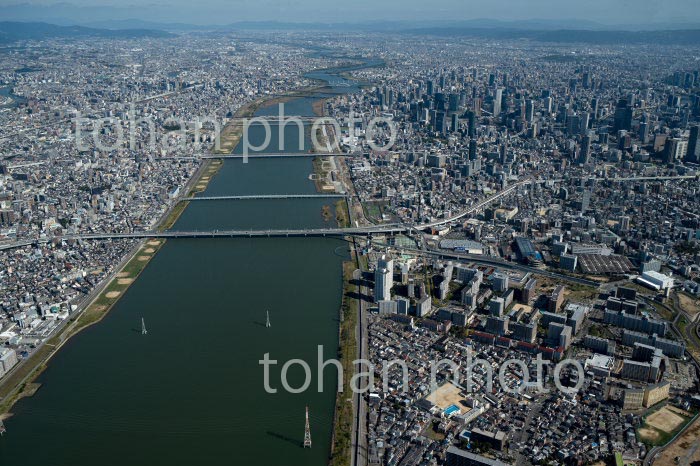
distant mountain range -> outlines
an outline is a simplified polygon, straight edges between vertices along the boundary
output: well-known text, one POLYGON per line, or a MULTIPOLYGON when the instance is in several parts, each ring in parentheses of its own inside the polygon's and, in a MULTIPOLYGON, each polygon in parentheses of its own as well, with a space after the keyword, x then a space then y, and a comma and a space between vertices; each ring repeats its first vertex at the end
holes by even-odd
POLYGON ((649 44, 672 45, 700 45, 700 29, 676 30, 629 31, 569 29, 547 30, 536 30, 496 28, 445 27, 447 28, 420 28, 404 31, 408 33, 455 37, 466 37, 496 39, 525 39, 542 42, 555 43, 581 43, 601 45, 620 44, 649 44))
POLYGON ((96 37, 107 38, 159 38, 174 37, 173 33, 189 31, 212 31, 217 32, 267 30, 295 30, 375 32, 388 32, 417 35, 431 35, 443 37, 465 37, 502 40, 509 39, 521 39, 552 43, 627 44, 700 45, 700 25, 694 28, 666 30, 612 30, 597 23, 570 21, 571 26, 562 28, 562 22, 538 20, 511 22, 484 19, 464 21, 426 21, 419 24, 412 21, 371 21, 360 23, 307 23, 263 21, 257 22, 239 22, 226 25, 203 26, 180 23, 162 23, 139 20, 114 20, 96 21, 86 25, 59 25, 42 22, 0 22, 0 43, 31 39, 96 37))
MULTIPOLYGON (((663 23, 650 17, 649 21, 623 23, 625 16, 611 16, 609 21, 603 20, 606 24, 589 20, 572 18, 507 20, 487 18, 454 19, 469 12, 468 5, 461 11, 454 11, 454 15, 425 17, 419 15, 414 19, 393 20, 389 18, 367 19, 316 20, 313 14, 309 15, 310 21, 302 22, 287 16, 278 16, 288 20, 278 22, 265 19, 275 15, 275 8, 271 6, 258 20, 244 6, 231 16, 231 8, 222 10, 212 15, 204 5, 187 5, 156 2, 128 2, 107 4, 100 2, 90 5, 83 1, 81 5, 73 3, 69 0, 9 0, 0 5, 0 19, 5 21, 41 22, 65 26, 77 25, 96 28, 119 29, 146 29, 176 31, 245 29, 330 30, 391 31, 440 28, 439 27, 523 30, 527 31, 578 30, 647 31, 700 29, 700 23, 696 14, 686 15, 679 9, 673 17, 667 12, 663 23)), ((288 9, 301 2, 286 1, 279 4, 288 9)), ((250 4, 255 4, 257 0, 250 0, 250 4)), ((334 17, 327 14, 318 17, 334 17)), ((434 11, 439 12, 437 4, 434 11)), ((274 1, 266 3, 274 5, 274 1)))
POLYGON ((466 30, 529 31, 533 32, 558 31, 592 31, 631 32, 685 30, 700 30, 700 22, 654 23, 630 25, 607 25, 591 21, 570 19, 566 20, 544 20, 538 19, 515 21, 506 21, 491 19, 401 21, 369 20, 361 22, 290 22, 268 21, 242 21, 221 25, 204 25, 147 21, 136 19, 111 19, 79 23, 88 26, 103 28, 133 28, 158 29, 172 31, 205 30, 211 31, 242 30, 305 30, 399 32, 403 31, 412 32, 418 31, 426 32, 466 30))
POLYGON ((112 38, 143 38, 147 37, 154 38, 172 37, 174 35, 163 30, 141 29, 103 29, 81 26, 62 26, 40 22, 12 22, 4 21, 0 23, 0 43, 10 43, 19 40, 36 40, 54 38, 82 38, 89 37, 112 38))

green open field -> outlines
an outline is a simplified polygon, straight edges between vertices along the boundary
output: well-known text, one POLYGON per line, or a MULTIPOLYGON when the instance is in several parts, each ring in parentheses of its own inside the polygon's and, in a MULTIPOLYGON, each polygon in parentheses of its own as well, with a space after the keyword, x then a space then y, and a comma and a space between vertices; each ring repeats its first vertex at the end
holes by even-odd
POLYGON ((686 412, 667 404, 663 404, 643 417, 644 424, 638 429, 637 433, 640 440, 649 445, 655 446, 664 445, 670 441, 692 418, 691 413, 686 412))

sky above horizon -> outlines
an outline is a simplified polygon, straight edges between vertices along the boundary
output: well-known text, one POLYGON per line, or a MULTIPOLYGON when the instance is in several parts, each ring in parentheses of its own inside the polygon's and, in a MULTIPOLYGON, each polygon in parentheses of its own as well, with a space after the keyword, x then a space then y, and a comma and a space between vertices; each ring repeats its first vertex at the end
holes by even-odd
POLYGON ((241 21, 340 22, 353 22, 371 20, 461 20, 488 18, 508 21, 533 19, 591 21, 609 25, 700 22, 700 0, 694 0, 440 0, 436 2, 421 0, 358 0, 336 2, 325 0, 196 0, 148 0, 143 2, 111 0, 48 0, 20 2, 16 0, 0 0, 0 13, 4 20, 20 19, 22 15, 45 21, 46 17, 74 17, 79 20, 140 19, 145 21, 180 22, 203 24, 224 24, 241 21))

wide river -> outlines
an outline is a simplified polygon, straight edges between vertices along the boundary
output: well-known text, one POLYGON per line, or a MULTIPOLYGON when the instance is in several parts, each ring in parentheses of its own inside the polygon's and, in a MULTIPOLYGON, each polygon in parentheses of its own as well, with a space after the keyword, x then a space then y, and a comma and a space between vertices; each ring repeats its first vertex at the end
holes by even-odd
MULTIPOLYGON (((329 458, 335 397, 335 373, 325 370, 323 394, 316 391, 316 345, 324 345, 326 357, 334 357, 338 343, 338 318, 342 289, 341 263, 347 256, 347 245, 343 240, 318 238, 238 238, 230 239, 181 239, 169 240, 103 321, 72 338, 38 379, 42 386, 33 397, 22 400, 13 408, 14 416, 5 422, 8 433, 0 439, 0 466, 199 466, 204 465, 325 466, 329 458), (266 352, 281 363, 293 358, 305 359, 314 367, 311 390, 292 395, 279 388, 280 365, 272 369, 272 385, 281 390, 269 395, 263 388, 263 368, 258 362, 266 352), (313 449, 302 449, 305 406, 310 408, 313 449), (142 316, 148 326, 148 336, 140 334, 142 316), (271 318, 271 329, 264 326, 267 310, 271 318)), ((173 229, 198 229, 306 227, 336 226, 322 217, 322 208, 334 200, 299 199, 246 201, 199 201, 190 204, 173 229)), ((203 195, 314 193, 311 157, 299 158, 227 160, 203 195)), ((314 72, 309 76, 331 82, 334 92, 353 92, 358 87, 330 72, 314 72)), ((311 98, 300 98, 286 104, 286 114, 313 115, 311 98)), ((298 152, 295 125, 287 125, 287 152, 298 152)), ((296 366, 287 377, 292 386, 300 386, 303 372, 296 366)), ((259 128, 252 128, 251 140, 260 140, 259 128)), ((271 148, 277 149, 277 135, 273 130, 271 148)), ((260 115, 277 110, 261 108, 260 115)))

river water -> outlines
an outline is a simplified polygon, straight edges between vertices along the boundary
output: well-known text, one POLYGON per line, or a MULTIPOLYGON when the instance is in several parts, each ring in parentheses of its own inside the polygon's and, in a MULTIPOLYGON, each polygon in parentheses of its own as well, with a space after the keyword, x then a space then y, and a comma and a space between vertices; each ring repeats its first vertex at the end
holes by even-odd
MULTIPOLYGON (((262 366, 258 362, 266 352, 281 363, 296 357, 312 363, 312 389, 317 385, 317 344, 325 347, 325 357, 334 357, 338 344, 338 315, 342 291, 341 261, 347 256, 347 244, 341 240, 320 238, 237 238, 229 239, 170 239, 103 321, 71 339, 37 380, 43 385, 34 396, 20 401, 13 409, 15 415, 5 422, 8 432, 0 441, 0 465, 45 466, 191 466, 195 465, 322 466, 328 463, 335 398, 335 373, 329 369, 324 374, 324 393, 311 389, 301 394, 264 392, 262 366), (313 449, 302 449, 305 407, 310 409, 313 449), (148 327, 148 336, 140 335, 141 317, 148 327), (265 313, 269 310, 272 328, 265 328, 265 313)), ((332 199, 298 199, 290 200, 222 201, 192 201, 173 229, 280 228, 335 227, 321 216, 323 206, 333 203, 332 199)), ((314 193, 311 158, 227 160, 202 195, 314 193)), ((325 70, 311 76, 337 84, 331 92, 352 92, 358 87, 325 70)), ((310 97, 286 103, 286 114, 313 115, 310 97)), ((287 376, 291 386, 301 386, 303 371, 297 366, 287 376)), ((279 365, 271 371, 273 387, 279 388, 279 365)), ((294 140, 295 125, 287 125, 288 143, 294 140)), ((252 128, 251 139, 260 138, 259 128, 252 128)), ((264 114, 278 110, 269 108, 259 111, 264 114)), ((277 148, 274 130, 271 147, 277 148)))

